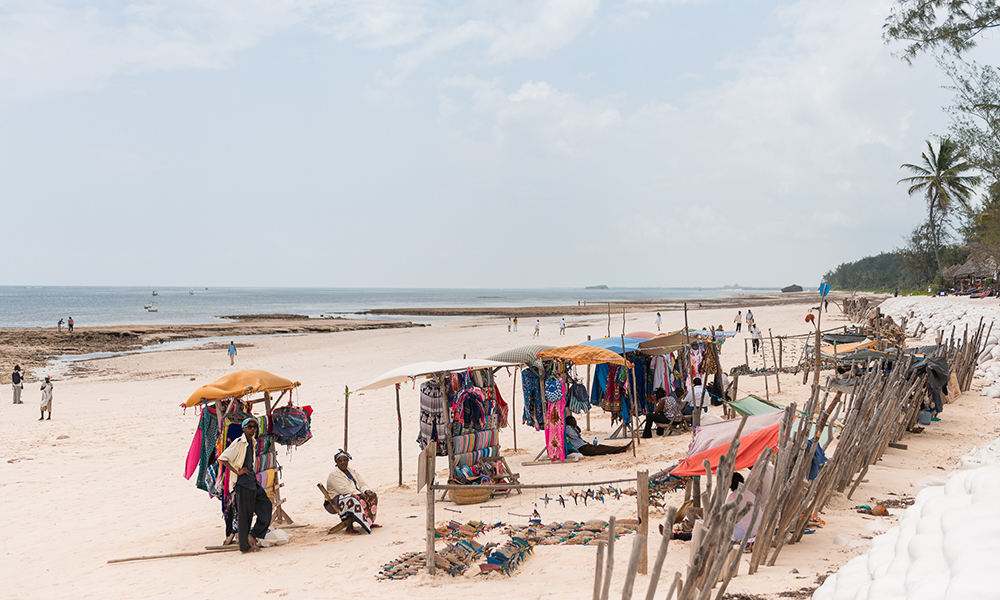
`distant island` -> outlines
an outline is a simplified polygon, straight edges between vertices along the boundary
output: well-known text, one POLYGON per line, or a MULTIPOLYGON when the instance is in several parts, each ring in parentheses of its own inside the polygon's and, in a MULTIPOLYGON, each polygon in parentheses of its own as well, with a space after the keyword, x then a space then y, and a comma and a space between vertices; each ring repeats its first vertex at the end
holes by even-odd
POLYGON ((607 285, 601 284, 602 285, 587 286, 583 289, 592 290, 605 290, 609 289, 607 285))

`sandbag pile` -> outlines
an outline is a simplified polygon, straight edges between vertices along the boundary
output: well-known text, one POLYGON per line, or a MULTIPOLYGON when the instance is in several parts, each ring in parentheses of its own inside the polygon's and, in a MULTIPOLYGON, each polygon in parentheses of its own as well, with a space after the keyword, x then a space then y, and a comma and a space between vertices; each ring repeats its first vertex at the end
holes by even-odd
POLYGON ((1000 531, 1000 465, 1000 439, 975 454, 962 459, 962 469, 947 479, 920 491, 914 504, 906 510, 897 526, 872 541, 868 553, 851 560, 814 592, 813 600, 851 599, 856 600, 991 598, 997 597, 994 571, 1000 559, 1000 545, 996 541, 1000 531))

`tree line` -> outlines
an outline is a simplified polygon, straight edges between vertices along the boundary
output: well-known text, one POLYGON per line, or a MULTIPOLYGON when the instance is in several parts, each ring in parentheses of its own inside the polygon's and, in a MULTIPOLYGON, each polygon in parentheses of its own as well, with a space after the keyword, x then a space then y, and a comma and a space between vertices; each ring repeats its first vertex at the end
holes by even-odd
POLYGON ((970 257, 980 261, 991 258, 1000 263, 1000 71, 997 67, 968 60, 968 53, 987 37, 991 30, 1000 26, 1000 4, 995 0, 897 0, 883 27, 883 40, 889 45, 902 45, 898 57, 910 64, 922 55, 930 55, 951 81, 952 104, 944 108, 950 117, 948 131, 927 141, 919 160, 900 166, 908 176, 899 180, 910 196, 921 198, 926 206, 926 218, 895 251, 841 265, 826 274, 824 280, 836 287, 854 289, 912 289, 943 281, 941 275, 945 269, 970 257))

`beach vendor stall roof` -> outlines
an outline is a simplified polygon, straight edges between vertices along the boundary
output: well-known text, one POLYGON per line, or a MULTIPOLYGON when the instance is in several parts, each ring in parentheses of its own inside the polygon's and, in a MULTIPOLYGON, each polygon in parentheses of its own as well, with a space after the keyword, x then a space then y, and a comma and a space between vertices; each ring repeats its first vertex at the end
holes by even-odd
POLYGON ((185 407, 194 407, 204 400, 219 400, 233 397, 238 398, 258 392, 273 392, 293 389, 301 384, 262 370, 241 370, 229 374, 212 383, 202 386, 195 391, 183 405, 185 407))
POLYGON ((526 364, 532 364, 536 363, 540 352, 554 348, 552 345, 528 345, 501 352, 487 357, 488 360, 503 362, 526 364))
POLYGON ((576 365, 597 364, 607 363, 625 366, 625 361, 623 357, 613 351, 592 346, 580 345, 571 345, 543 351, 537 356, 542 359, 559 359, 569 361, 576 365))
POLYGON ((623 337, 608 337, 591 340, 581 343, 581 345, 590 346, 601 348, 620 354, 631 353, 639 350, 641 343, 645 340, 642 338, 623 337))
POLYGON ((415 363, 396 368, 381 375, 356 391, 372 390, 396 384, 410 381, 422 376, 428 376, 437 373, 487 369, 520 366, 519 362, 508 362, 485 359, 457 359, 448 361, 432 362, 428 361, 415 363))

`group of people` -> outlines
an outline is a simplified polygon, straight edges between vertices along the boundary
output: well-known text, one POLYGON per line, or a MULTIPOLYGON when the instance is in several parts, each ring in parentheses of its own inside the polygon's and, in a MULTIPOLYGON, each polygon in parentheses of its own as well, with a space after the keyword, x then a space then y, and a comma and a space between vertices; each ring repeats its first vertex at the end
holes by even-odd
MULTIPOLYGON (((508 317, 507 322, 507 328, 508 332, 517 332, 518 321, 517 317, 508 317)), ((561 317, 559 325, 559 335, 565 335, 566 327, 566 321, 565 317, 561 317)), ((534 329, 532 337, 540 337, 540 319, 536 319, 534 326, 534 329)))
MULTIPOLYGON (((748 332, 751 337, 752 351, 755 355, 760 349, 761 333, 755 322, 752 311, 748 309, 745 316, 745 320, 748 327, 748 332)), ((744 319, 741 311, 738 311, 734 320, 735 326, 735 330, 738 334, 741 330, 741 325, 744 319)))
MULTIPOLYGON (((40 406, 41 415, 39 420, 51 420, 52 407, 53 387, 50 376, 46 376, 43 381, 40 390, 42 394, 40 406), (49 414, 46 418, 46 412, 49 414)), ((13 394, 13 404, 22 404, 21 395, 24 385, 25 378, 20 366, 16 364, 11 375, 13 394)))
POLYGON ((66 324, 69 332, 73 332, 74 328, 74 319, 70 316, 66 322, 61 317, 56 325, 61 333, 64 324, 66 324))
MULTIPOLYGON (((240 551, 244 553, 260 551, 259 540, 265 536, 271 521, 273 506, 257 477, 254 467, 259 426, 257 418, 249 417, 242 422, 243 435, 233 440, 218 458, 218 462, 235 476, 235 496, 237 511, 237 533, 240 551)), ((341 449, 334 456, 335 467, 328 476, 327 489, 333 500, 325 503, 324 507, 333 514, 338 514, 345 526, 346 533, 354 535, 360 534, 355 524, 366 533, 380 526, 375 523, 378 499, 376 494, 366 483, 359 473, 348 466, 351 456, 341 449)))

